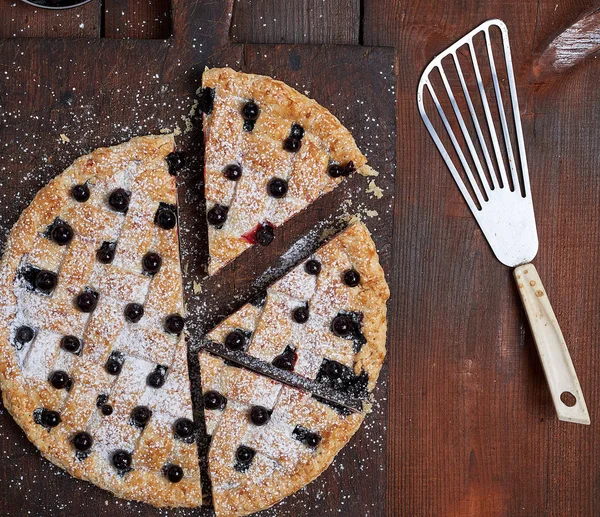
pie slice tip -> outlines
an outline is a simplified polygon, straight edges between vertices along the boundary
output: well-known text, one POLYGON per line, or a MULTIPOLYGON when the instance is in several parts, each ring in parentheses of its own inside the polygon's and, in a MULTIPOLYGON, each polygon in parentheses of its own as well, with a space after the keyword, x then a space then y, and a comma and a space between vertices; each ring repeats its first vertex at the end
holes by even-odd
POLYGON ((334 189, 345 177, 366 164, 366 159, 357 147, 352 135, 327 109, 285 84, 269 77, 238 72, 228 68, 207 69, 203 74, 200 107, 204 114, 205 155, 204 159, 205 192, 209 230, 209 274, 213 274, 254 244, 268 246, 275 237, 276 228, 312 203, 322 195, 334 189))

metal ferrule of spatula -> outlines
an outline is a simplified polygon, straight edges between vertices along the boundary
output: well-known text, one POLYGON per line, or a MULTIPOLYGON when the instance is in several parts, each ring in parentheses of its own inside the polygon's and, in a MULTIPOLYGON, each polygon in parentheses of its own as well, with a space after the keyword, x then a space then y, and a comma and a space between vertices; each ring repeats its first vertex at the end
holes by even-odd
POLYGON ((488 20, 434 58, 424 71, 418 86, 417 99, 421 117, 496 257, 504 264, 514 268, 514 275, 536 344, 559 420, 590 425, 590 420, 582 391, 563 336, 546 292, 532 262, 538 250, 538 242, 527 163, 507 28, 501 20, 488 20), (509 92, 503 99, 499 70, 505 71, 509 92), (491 76, 491 86, 486 88, 482 75, 482 56, 485 56, 485 72, 491 76), (504 68, 498 68, 495 60, 501 52, 504 68), (492 38, 490 30, 499 31, 500 37, 492 38), (498 50, 492 46, 495 41, 501 42, 498 50), (426 109, 425 94, 431 110, 426 109), (434 128, 434 119, 441 133, 434 128), (465 62, 471 67, 468 71, 465 62))

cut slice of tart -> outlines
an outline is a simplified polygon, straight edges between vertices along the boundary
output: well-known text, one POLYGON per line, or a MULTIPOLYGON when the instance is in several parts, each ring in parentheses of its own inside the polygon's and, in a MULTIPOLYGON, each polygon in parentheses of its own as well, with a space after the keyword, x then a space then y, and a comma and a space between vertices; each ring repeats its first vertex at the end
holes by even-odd
POLYGON ((205 193, 209 234, 210 274, 214 273, 255 243, 266 246, 272 242, 277 227, 313 202, 321 195, 332 190, 348 175, 365 164, 366 160, 357 147, 349 131, 325 108, 283 83, 268 77, 237 72, 227 68, 206 70, 203 75, 200 107, 204 114, 205 153, 204 158, 205 193))
POLYGON ((218 517, 233 517, 246 515, 269 507, 296 491, 320 475, 330 464, 339 450, 347 443, 362 423, 365 414, 340 412, 302 390, 278 382, 245 369, 233 366, 203 350, 199 355, 207 435, 211 436, 208 460, 215 511, 218 517))
POLYGON ((355 402, 367 401, 378 377, 385 354, 386 320, 386 304, 389 292, 373 241, 366 227, 358 222, 336 236, 307 259, 273 284, 255 302, 245 305, 206 335, 199 356, 206 433, 211 436, 208 463, 215 511, 219 517, 237 517, 267 508, 304 486, 321 474, 361 425, 369 405, 355 402))
POLYGON ((239 350, 281 369, 291 371, 349 396, 363 398, 374 386, 385 356, 386 322, 386 304, 389 292, 373 241, 365 225, 357 222, 331 240, 311 256, 269 287, 260 299, 246 305, 221 323, 204 337, 207 342, 217 342, 232 351, 239 350))
POLYGON ((176 184, 168 169, 169 155, 175 147, 172 136, 139 137, 115 147, 99 149, 80 158, 39 192, 12 229, 0 267, 0 378, 4 405, 44 456, 76 477, 87 480, 122 497, 161 506, 198 506, 202 500, 188 377, 178 240, 176 184))

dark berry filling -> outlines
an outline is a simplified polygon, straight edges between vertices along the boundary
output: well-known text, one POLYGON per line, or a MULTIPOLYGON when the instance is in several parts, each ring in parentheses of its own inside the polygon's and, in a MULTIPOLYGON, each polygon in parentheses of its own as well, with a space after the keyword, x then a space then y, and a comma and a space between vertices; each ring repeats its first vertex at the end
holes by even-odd
POLYGON ((85 184, 74 185, 71 191, 71 194, 74 199, 79 202, 86 202, 90 196, 90 192, 88 186, 85 184))
POLYGON ((57 370, 50 375, 49 380, 52 386, 56 389, 63 389, 68 387, 72 382, 68 374, 61 370, 57 370))
POLYGON ((166 470, 166 475, 169 481, 173 483, 178 483, 182 479, 184 475, 183 470, 180 466, 176 465, 170 465, 166 470))
POLYGON ((292 433, 293 438, 303 443, 309 447, 315 449, 319 444, 321 440, 321 436, 301 426, 296 426, 292 433))
POLYGON ((274 366, 283 370, 289 371, 293 370, 297 359, 297 355, 294 349, 289 345, 288 345, 283 353, 274 358, 272 362, 274 366))
POLYGON ((273 226, 267 223, 262 223, 259 227, 256 232, 255 239, 256 237, 256 242, 262 246, 268 246, 273 242, 274 238, 274 231, 273 226))
POLYGON ((113 412, 113 407, 109 404, 105 404, 101 406, 101 411, 104 416, 110 416, 113 412))
POLYGON ((255 122, 258 118, 260 114, 260 109, 257 104, 252 101, 248 101, 250 102, 245 103, 242 109, 242 115, 244 119, 248 121, 255 122))
POLYGON ((242 235, 242 236, 248 243, 253 244, 258 243, 264 246, 270 245, 274 238, 274 230, 272 225, 268 222, 264 222, 259 224, 252 230, 242 235))
POLYGON ((172 152, 166 156, 166 160, 168 168, 170 174, 176 176, 178 172, 182 169, 185 164, 185 157, 184 153, 180 152, 172 152))
POLYGON ((215 94, 215 89, 206 87, 202 89, 199 100, 198 106, 203 113, 208 114, 212 112, 215 94))
POLYGON ((82 312, 86 313, 90 313, 94 311, 97 305, 98 299, 98 295, 95 291, 89 290, 85 290, 76 297, 75 302, 75 306, 82 312))
POLYGON ((350 287, 355 287, 359 285, 360 281, 360 275, 357 270, 351 269, 346 271, 345 271, 343 275, 343 279, 344 283, 350 287))
POLYGON ((176 436, 182 439, 187 439, 193 436, 194 432, 194 425, 192 421, 188 419, 184 418, 179 418, 181 419, 176 420, 174 424, 174 431, 176 436))
POLYGON ((336 411, 339 414, 345 417, 352 414, 352 410, 346 407, 323 398, 316 395, 312 395, 312 399, 313 398, 321 403, 330 407, 336 411))
POLYGON ((342 392, 357 398, 363 398, 367 396, 368 375, 363 370, 358 376, 354 373, 353 369, 336 361, 324 359, 318 372, 316 377, 316 381, 336 391, 342 392))
POLYGON ((114 467, 119 471, 126 471, 130 468, 132 460, 131 454, 126 451, 122 450, 118 450, 113 453, 111 461, 114 467))
POLYGON ((308 274, 317 276, 321 271, 321 263, 316 260, 312 259, 308 260, 305 264, 305 270, 308 274))
POLYGON ((33 416, 35 422, 47 428, 53 428, 57 426, 61 423, 61 419, 60 414, 56 411, 43 408, 35 411, 33 416))
POLYGON ((207 220, 210 225, 214 226, 219 230, 227 220, 228 211, 228 207, 219 204, 215 204, 207 213, 207 220))
POLYGON ((77 451, 84 452, 88 451, 91 447, 93 443, 93 440, 90 434, 84 431, 76 433, 72 440, 72 444, 77 451))
POLYGON ((300 125, 296 123, 293 123, 291 127, 290 134, 291 137, 298 139, 302 139, 305 133, 304 128, 300 125))
POLYGON ((74 233, 70 225, 66 223, 60 223, 54 225, 50 233, 51 239, 61 246, 68 244, 72 240, 74 233))
POLYGON ((165 230, 170 230, 175 227, 177 222, 176 207, 172 205, 161 202, 156 212, 154 222, 161 228, 165 230))
POLYGON ((142 305, 135 303, 130 303, 125 306, 124 313, 126 320, 132 323, 136 323, 140 321, 144 314, 144 309, 142 305))
POLYGON ((271 413, 268 409, 262 406, 253 406, 250 411, 250 419, 253 424, 257 426, 262 426, 267 424, 270 419, 271 413))
POLYGON ((76 336, 68 335, 63 337, 61 340, 61 344, 60 345, 62 349, 66 351, 74 354, 78 354, 81 352, 82 344, 80 340, 76 336))
POLYGON ((340 337, 346 337, 350 336, 354 332, 354 328, 352 320, 348 315, 340 314, 334 318, 331 325, 331 329, 334 334, 340 337))
POLYGON ((171 314, 166 318, 164 327, 166 332, 173 334, 178 334, 182 332, 185 325, 185 321, 183 317, 178 314, 171 314))
POLYGON ((299 151, 301 147, 302 143, 300 139, 292 137, 288 137, 284 140, 283 145, 283 147, 286 151, 294 153, 299 151))
POLYGON ((293 320, 297 323, 302 324, 306 323, 308 320, 310 315, 308 306, 301 306, 293 310, 292 315, 293 320))
POLYGON ((142 259, 142 266, 144 271, 152 275, 156 274, 160 269, 162 264, 162 260, 159 254, 152 252, 147 252, 142 259))
POLYGON ((361 331, 362 321, 362 314, 358 312, 344 312, 337 315, 333 320, 331 324, 331 331, 339 337, 353 340, 354 344, 353 348, 355 353, 358 353, 366 342, 366 339, 361 331))
POLYGON ((96 403, 96 407, 101 407, 105 404, 106 404, 109 398, 110 397, 106 394, 99 394, 97 397, 96 403))
POLYGON ((134 425, 138 427, 143 428, 147 423, 150 419, 152 415, 152 411, 146 406, 136 406, 133 410, 131 414, 131 419, 134 425))
POLYGON ((277 199, 285 197, 288 191, 288 183, 284 179, 278 178, 272 178, 269 182, 267 188, 269 195, 277 199))
POLYGON ((216 391, 211 391, 206 392, 203 397, 204 407, 209 410, 222 410, 226 407, 227 399, 223 395, 216 391))
POLYGON ((247 343, 249 336, 248 334, 241 330, 235 329, 228 334, 225 339, 225 345, 228 349, 233 350, 243 350, 247 343))
POLYGON ((167 367, 158 365, 153 372, 148 375, 146 381, 148 385, 153 388, 158 389, 162 387, 166 381, 166 377, 167 367))
POLYGON ((56 286, 57 282, 57 275, 52 272, 44 270, 39 270, 35 276, 35 288, 40 291, 46 294, 51 293, 56 286))
POLYGON ((122 369, 122 365, 124 361, 124 355, 120 352, 112 352, 107 361, 105 365, 105 369, 109 374, 114 375, 119 375, 122 369))
POLYGON ((104 264, 107 264, 112 262, 114 258, 116 246, 116 243, 108 242, 109 241, 104 241, 96 253, 96 257, 98 261, 104 264))
POLYGON ((34 338, 35 334, 34 330, 28 326, 20 326, 16 331, 15 335, 15 339, 18 343, 23 344, 30 342, 34 338))
POLYGON ((128 211, 130 199, 130 194, 122 188, 118 188, 112 192, 109 197, 108 202, 111 208, 115 211, 121 213, 125 213, 128 211))
POLYGON ((226 178, 232 181, 238 181, 242 176, 242 169, 240 165, 236 164, 230 164, 224 169, 223 173, 226 178))
POLYGON ((256 453, 254 449, 244 445, 240 445, 236 452, 236 462, 234 466, 234 469, 239 472, 244 472, 248 470, 256 453))
POLYGON ((356 170, 354 163, 351 161, 344 166, 335 163, 331 163, 328 167, 327 171, 329 175, 333 178, 345 177, 348 176, 356 170))

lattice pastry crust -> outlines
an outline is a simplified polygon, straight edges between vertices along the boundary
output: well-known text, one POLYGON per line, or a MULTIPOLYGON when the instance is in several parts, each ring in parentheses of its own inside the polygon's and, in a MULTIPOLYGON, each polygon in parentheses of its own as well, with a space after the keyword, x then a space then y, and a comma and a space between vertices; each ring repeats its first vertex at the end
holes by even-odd
POLYGON ((209 226, 209 273, 213 274, 256 242, 266 245, 272 241, 275 228, 306 207, 323 194, 332 190, 349 174, 366 163, 349 131, 326 109, 282 82, 263 76, 237 72, 227 68, 205 70, 202 81, 203 91, 200 106, 204 113, 205 155, 205 193, 209 226))
POLYGON ((11 232, 0 268, 0 378, 5 406, 46 458, 79 478, 85 479, 121 497, 144 501, 157 506, 198 506, 202 501, 189 386, 185 338, 181 331, 183 311, 177 228, 175 179, 169 175, 166 158, 174 149, 173 136, 146 136, 109 148, 102 148, 80 158, 38 193, 11 232))
MULTIPOLYGON (((123 497, 161 506, 199 506, 202 498, 196 437, 203 427, 212 438, 208 458, 215 508, 219 517, 244 515, 269 507, 319 476, 359 427, 365 416, 316 396, 318 385, 355 399, 368 399, 385 357, 386 305, 389 292, 372 238, 363 223, 352 225, 275 283, 261 301, 246 305, 204 337, 249 357, 309 379, 310 392, 254 372, 232 365, 206 351, 200 353, 205 422, 197 427, 193 421, 187 362, 178 238, 176 185, 167 165, 175 160, 173 136, 146 136, 81 157, 38 193, 11 231, 0 268, 0 381, 5 406, 44 456, 73 475, 123 497)), ((217 68, 204 73, 201 107, 205 113, 206 176, 211 274, 255 242, 268 243, 274 229, 366 163, 348 131, 327 110, 277 80, 217 68)))

